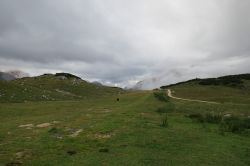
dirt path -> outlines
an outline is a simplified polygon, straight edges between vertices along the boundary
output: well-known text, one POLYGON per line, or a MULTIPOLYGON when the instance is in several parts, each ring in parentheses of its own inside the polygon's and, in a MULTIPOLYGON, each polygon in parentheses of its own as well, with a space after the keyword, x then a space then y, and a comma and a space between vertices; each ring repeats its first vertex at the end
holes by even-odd
POLYGON ((198 102, 206 103, 213 104, 218 104, 220 103, 210 101, 196 100, 191 99, 187 99, 175 97, 173 96, 171 91, 169 88, 167 91, 167 95, 171 98, 179 100, 189 101, 198 102))

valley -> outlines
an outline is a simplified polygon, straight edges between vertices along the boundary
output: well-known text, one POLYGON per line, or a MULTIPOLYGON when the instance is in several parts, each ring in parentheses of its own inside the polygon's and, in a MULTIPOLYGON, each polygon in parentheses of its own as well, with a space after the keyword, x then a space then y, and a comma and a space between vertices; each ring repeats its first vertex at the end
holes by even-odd
MULTIPOLYGON (((77 90, 68 86, 72 86, 72 79, 61 80, 53 76, 35 78, 27 78, 38 83, 28 82, 24 79, 8 82, 0 82, 4 84, 16 84, 20 81, 29 87, 36 90, 33 98, 23 98, 7 101, 8 97, 1 98, 0 109, 0 160, 1 165, 100 165, 227 165, 240 165, 245 166, 250 164, 250 146, 249 135, 250 107, 249 82, 245 80, 244 89, 232 87, 205 86, 194 83, 182 84, 171 87, 172 93, 176 97, 217 102, 220 104, 178 100, 167 96, 167 90, 137 91, 124 91, 120 89, 105 87, 96 88, 95 86, 81 81, 84 87, 76 86, 77 90), (37 97, 41 93, 40 86, 54 98, 58 95, 62 95, 56 101, 37 97), (76 94, 77 96, 52 90, 57 89, 59 84, 61 90, 76 94), (227 121, 227 117, 238 117, 233 121, 227 121), (236 125, 232 130, 227 124, 236 125), (99 95, 104 93, 107 95, 99 95)), ((8 86, 4 86, 5 93, 8 94, 7 90, 8 86)), ((16 95, 22 91, 15 91, 16 95)), ((12 85, 9 91, 13 92, 12 85)), ((16 96, 23 96, 22 94, 16 96)))

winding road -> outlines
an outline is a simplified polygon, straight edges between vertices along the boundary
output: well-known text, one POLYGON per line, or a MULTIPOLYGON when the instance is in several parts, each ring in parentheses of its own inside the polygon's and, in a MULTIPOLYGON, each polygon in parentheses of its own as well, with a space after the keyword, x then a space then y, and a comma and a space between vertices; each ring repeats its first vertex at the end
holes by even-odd
POLYGON ((187 99, 176 97, 173 96, 171 91, 169 88, 167 91, 167 95, 171 98, 179 100, 190 101, 195 102, 199 102, 213 104, 218 104, 220 103, 209 101, 197 100, 191 99, 187 99))

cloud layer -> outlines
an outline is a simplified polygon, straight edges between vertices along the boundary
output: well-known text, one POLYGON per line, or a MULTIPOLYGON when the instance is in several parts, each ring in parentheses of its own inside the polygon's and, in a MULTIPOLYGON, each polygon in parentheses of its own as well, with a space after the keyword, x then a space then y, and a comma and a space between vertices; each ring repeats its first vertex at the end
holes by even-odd
POLYGON ((95 80, 108 84, 122 86, 130 86, 140 80, 149 80, 154 77, 157 81, 143 88, 150 89, 161 85, 196 77, 207 77, 250 72, 250 26, 250 1, 246 0, 239 1, 235 0, 211 0, 207 1, 191 0, 187 1, 183 0, 160 0, 156 1, 148 0, 87 0, 83 1, 79 0, 70 1, 66 0, 45 0, 41 1, 27 0, 1 0, 0 5, 0 66, 1 70, 20 69, 33 75, 49 72, 57 72, 62 71, 77 74, 84 79, 95 80))

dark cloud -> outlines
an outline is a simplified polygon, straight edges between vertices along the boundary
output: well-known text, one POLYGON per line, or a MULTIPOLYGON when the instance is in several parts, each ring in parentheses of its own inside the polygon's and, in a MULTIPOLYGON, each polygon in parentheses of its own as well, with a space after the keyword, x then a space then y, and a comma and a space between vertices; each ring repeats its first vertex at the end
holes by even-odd
POLYGON ((2 70, 20 69, 33 75, 49 72, 65 71, 80 75, 85 79, 96 80, 109 84, 125 86, 130 86, 140 80, 153 80, 146 88, 151 88, 161 85, 195 77, 203 77, 250 72, 248 65, 250 61, 250 45, 249 41, 250 35, 250 2, 246 0, 239 1, 235 0, 221 1, 214 0, 206 1, 192 0, 188 1, 180 0, 173 1, 169 0, 160 0, 156 2, 148 0, 105 0, 88 0, 84 1, 78 0, 71 1, 63 0, 44 1, 24 0, 1 0, 0 5, 0 66, 2 70))

